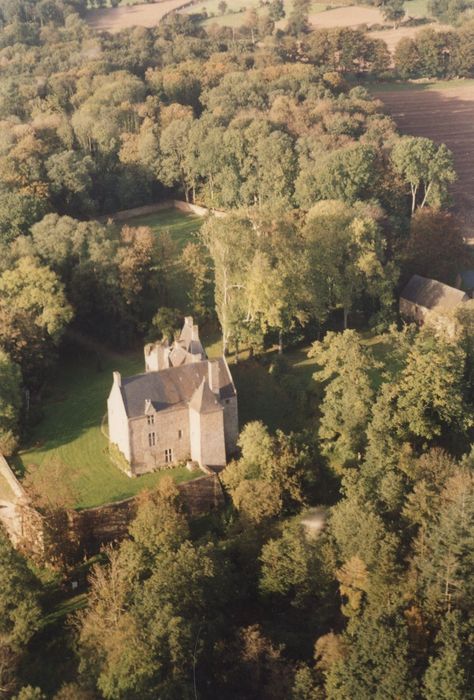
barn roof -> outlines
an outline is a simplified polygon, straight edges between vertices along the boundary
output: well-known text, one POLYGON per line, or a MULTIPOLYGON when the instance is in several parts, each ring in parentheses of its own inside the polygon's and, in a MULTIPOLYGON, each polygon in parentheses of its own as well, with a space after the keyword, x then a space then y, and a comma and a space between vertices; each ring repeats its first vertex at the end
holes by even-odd
MULTIPOLYGON (((199 362, 169 368, 154 372, 149 372, 122 379, 121 386, 121 391, 127 416, 131 418, 144 415, 146 399, 150 401, 156 411, 181 408, 187 406, 204 381, 208 379, 209 363, 206 359, 199 362)), ((231 376, 224 358, 217 359, 219 368, 219 396, 221 400, 233 397, 236 393, 231 376)))
POLYGON ((431 310, 435 309, 444 310, 448 310, 453 309, 468 298, 466 294, 461 290, 449 286, 436 280, 422 277, 414 274, 401 293, 401 298, 431 310))

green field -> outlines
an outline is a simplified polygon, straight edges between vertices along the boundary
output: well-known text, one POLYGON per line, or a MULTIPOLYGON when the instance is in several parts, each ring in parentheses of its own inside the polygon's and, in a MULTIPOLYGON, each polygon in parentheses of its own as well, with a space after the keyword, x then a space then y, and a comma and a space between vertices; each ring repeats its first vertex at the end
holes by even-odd
MULTIPOLYGON (((164 474, 171 474, 178 481, 188 480, 197 476, 183 468, 158 472, 133 479, 126 476, 109 458, 107 439, 100 427, 106 410, 106 400, 111 387, 113 370, 119 370, 124 377, 143 371, 143 356, 141 350, 121 355, 100 351, 99 355, 80 346, 72 346, 62 360, 43 406, 44 416, 35 428, 31 440, 31 446, 21 452, 13 465, 21 476, 27 471, 33 473, 33 482, 44 484, 46 479, 50 480, 53 497, 55 483, 59 480, 74 494, 76 507, 85 508, 133 496, 143 489, 153 486, 164 474)), ((306 358, 306 349, 287 354, 289 366, 288 378, 276 380, 269 371, 269 364, 248 360, 237 364, 230 358, 231 367, 238 391, 240 420, 241 425, 251 420, 262 420, 272 429, 281 428, 287 430, 306 428, 312 421, 305 390, 310 387, 315 362, 306 358)), ((221 345, 214 335, 214 344, 203 338, 211 356, 219 354, 221 345)))
MULTIPOLYGON (((173 254, 177 259, 187 243, 195 240, 195 236, 204 221, 203 217, 183 213, 176 209, 170 208, 146 215, 136 217, 116 223, 117 232, 123 226, 147 226, 157 235, 165 233, 169 235, 174 246, 173 254)), ((183 284, 182 274, 177 266, 167 271, 169 300, 166 305, 185 311, 188 303, 187 291, 183 284)))
MULTIPOLYGON (((256 9, 259 13, 264 12, 266 8, 261 6, 258 0, 227 0, 227 9, 225 13, 221 14, 218 8, 220 0, 203 0, 182 11, 189 14, 194 13, 208 12, 209 18, 202 23, 208 26, 214 24, 221 26, 237 27, 243 24, 245 19, 247 9, 256 9)), ((312 2, 310 8, 310 14, 314 14, 325 11, 331 7, 333 3, 328 3, 312 2)), ((285 0, 286 19, 292 10, 293 0, 285 0)))
POLYGON ((127 225, 136 227, 141 226, 148 226, 151 230, 158 234, 166 230, 170 235, 177 248, 177 252, 180 252, 187 243, 192 240, 204 221, 203 217, 190 214, 185 214, 174 208, 169 208, 150 214, 136 217, 125 221, 117 222, 116 226, 120 227, 127 225))
POLYGON ((407 0, 404 4, 404 8, 407 16, 419 18, 428 17, 430 16, 428 10, 428 0, 407 0))
POLYGON ((444 90, 464 88, 468 89, 474 87, 474 79, 466 79, 460 78, 449 80, 419 80, 384 82, 367 82, 367 88, 376 95, 378 93, 402 91, 421 91, 436 90, 440 91, 444 90))

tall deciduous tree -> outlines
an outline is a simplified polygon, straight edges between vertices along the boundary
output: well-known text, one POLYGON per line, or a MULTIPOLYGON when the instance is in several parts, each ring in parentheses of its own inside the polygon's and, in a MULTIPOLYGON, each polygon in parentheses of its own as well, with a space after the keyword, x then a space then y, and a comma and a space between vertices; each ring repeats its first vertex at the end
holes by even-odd
POLYGON ((16 685, 15 672, 28 644, 41 625, 41 610, 39 602, 39 585, 22 556, 14 550, 2 528, 0 528, 0 691, 6 695, 11 694, 16 685))
POLYGON ((5 271, 0 277, 0 344, 9 352, 13 359, 20 363, 30 378, 32 369, 48 361, 51 350, 59 341, 67 325, 72 318, 73 312, 64 295, 63 286, 53 271, 41 265, 33 257, 26 257, 19 260, 13 269, 5 271))
POLYGON ((21 392, 21 372, 19 366, 15 364, 5 352, 0 349, 0 452, 7 456, 11 455, 17 446, 19 427, 19 415, 22 401, 21 392))
POLYGON ((321 368, 313 376, 318 382, 327 382, 323 401, 321 405, 321 419, 319 433, 324 453, 330 457, 336 468, 356 463, 361 457, 365 444, 365 431, 369 418, 374 393, 372 388, 370 373, 377 364, 364 346, 356 332, 350 329, 341 334, 329 332, 323 341, 314 343, 309 354, 321 368))
POLYGON ((457 176, 454 169, 452 154, 444 144, 438 146, 428 138, 407 136, 400 139, 393 148, 391 156, 394 169, 403 179, 409 187, 411 196, 411 210, 413 214, 417 207, 423 208, 427 203, 438 204, 446 198, 448 184, 454 182, 457 176))

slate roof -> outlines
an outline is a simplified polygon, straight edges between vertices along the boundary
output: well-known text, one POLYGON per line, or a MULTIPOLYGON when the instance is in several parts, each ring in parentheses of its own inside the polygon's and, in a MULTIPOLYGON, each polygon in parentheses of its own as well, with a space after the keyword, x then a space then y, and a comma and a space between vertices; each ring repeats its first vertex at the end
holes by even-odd
POLYGON ((200 413, 209 413, 218 410, 222 410, 222 405, 215 394, 211 390, 208 383, 204 377, 199 387, 194 393, 189 405, 195 410, 200 413))
POLYGON ((474 270, 466 270, 462 272, 461 271, 460 275, 461 281, 461 289, 465 291, 469 291, 474 289, 474 270))
MULTIPOLYGON (((144 415, 145 400, 149 399, 156 411, 186 407, 204 380, 208 378, 208 360, 202 361, 176 367, 172 367, 155 372, 149 372, 122 379, 121 391, 127 416, 132 418, 144 415)), ((217 362, 219 363, 219 397, 223 400, 235 396, 235 389, 224 359, 220 358, 217 362)))
POLYGON ((422 277, 418 275, 414 275, 410 280, 401 293, 401 298, 410 301, 428 309, 450 310, 455 308, 461 303, 467 299, 467 295, 461 290, 452 287, 432 279, 422 277))

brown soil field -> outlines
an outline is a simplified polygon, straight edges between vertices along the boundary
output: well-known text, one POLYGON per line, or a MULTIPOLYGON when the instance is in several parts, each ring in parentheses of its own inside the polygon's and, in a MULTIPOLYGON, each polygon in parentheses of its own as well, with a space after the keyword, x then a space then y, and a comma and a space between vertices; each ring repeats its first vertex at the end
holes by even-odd
POLYGON ((91 10, 87 15, 87 22, 95 29, 100 30, 104 30, 115 33, 129 27, 136 26, 151 27, 157 25, 164 15, 173 9, 177 9, 186 4, 186 0, 163 0, 159 2, 147 4, 132 5, 113 8, 107 8, 96 10, 91 10))
POLYGON ((370 33, 370 37, 378 38, 384 40, 390 52, 393 53, 399 41, 403 38, 408 38, 413 39, 417 34, 420 31, 424 28, 428 27, 437 31, 452 29, 448 26, 435 23, 427 24, 429 25, 410 27, 401 26, 396 29, 378 30, 370 33))
POLYGON ((464 220, 467 238, 474 239, 474 83, 470 81, 465 86, 447 87, 440 89, 419 89, 374 93, 383 103, 386 109, 394 119, 402 133, 430 138, 437 143, 445 143, 453 153, 458 179, 451 188, 455 209, 464 220))

